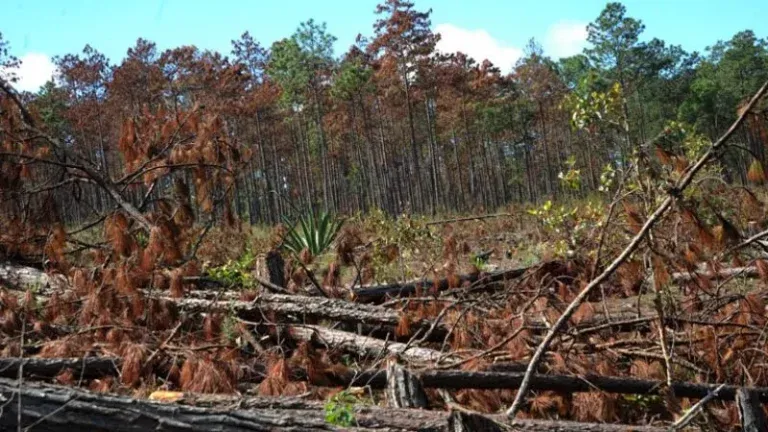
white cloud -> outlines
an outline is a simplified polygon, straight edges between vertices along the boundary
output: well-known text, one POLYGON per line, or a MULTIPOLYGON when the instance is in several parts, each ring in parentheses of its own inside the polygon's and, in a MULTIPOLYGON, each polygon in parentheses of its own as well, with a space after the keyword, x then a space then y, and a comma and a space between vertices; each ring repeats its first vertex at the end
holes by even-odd
POLYGON ((562 57, 568 57, 580 53, 585 46, 587 37, 586 23, 570 21, 560 21, 550 26, 546 33, 544 46, 546 54, 555 59, 562 57))
POLYGON ((47 81, 51 80, 56 70, 56 67, 47 55, 39 53, 28 53, 20 58, 21 66, 13 71, 19 79, 14 85, 17 90, 35 92, 39 90, 47 81))
POLYGON ((487 58, 504 73, 511 71, 515 63, 522 55, 522 49, 504 43, 496 39, 485 30, 481 29, 472 30, 459 27, 452 24, 440 24, 435 27, 435 32, 442 34, 436 50, 446 53, 462 52, 473 58, 479 63, 487 58))

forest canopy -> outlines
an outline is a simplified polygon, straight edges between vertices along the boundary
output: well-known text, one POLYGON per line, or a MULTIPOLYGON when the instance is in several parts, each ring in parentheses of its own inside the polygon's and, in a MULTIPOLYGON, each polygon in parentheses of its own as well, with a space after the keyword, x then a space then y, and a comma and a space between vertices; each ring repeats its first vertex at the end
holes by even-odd
MULTIPOLYGON (((495 208, 513 202, 533 202, 560 196, 585 196, 598 189, 603 170, 626 163, 635 151, 668 127, 691 128, 713 139, 735 119, 739 107, 768 76, 768 40, 746 29, 726 41, 714 41, 703 53, 687 51, 646 34, 642 20, 631 16, 621 3, 609 3, 588 27, 588 45, 581 54, 553 61, 533 39, 509 75, 485 59, 473 59, 462 53, 438 53, 435 47, 440 35, 431 31, 430 12, 404 0, 387 0, 377 8, 371 35, 360 37, 345 53, 334 53, 335 38, 323 24, 311 20, 301 23, 293 34, 266 47, 247 31, 232 41, 231 53, 204 51, 190 45, 159 52, 153 42, 140 38, 117 64, 100 53, 97 45, 54 58, 60 76, 38 92, 21 95, 42 130, 56 136, 113 181, 119 181, 127 169, 141 163, 140 155, 122 152, 120 144, 127 122, 140 122, 152 117, 216 116, 216 128, 238 151, 243 166, 231 171, 233 214, 250 222, 275 222, 292 210, 290 203, 349 214, 377 208, 391 214, 452 212, 495 208), (584 176, 575 189, 563 185, 557 175, 577 168, 584 176), (598 124, 587 117, 601 110, 616 121, 598 124)), ((102 211, 111 204, 101 188, 72 183, 53 197, 67 223, 85 223, 92 208, 102 211)), ((754 128, 741 131, 737 140, 750 150, 726 154, 728 180, 742 183, 754 155, 765 165, 765 129, 754 128)), ((146 194, 152 181, 125 188, 125 198, 135 203, 146 194)), ((0 39, 0 63, 6 70, 17 61, 9 55, 9 41, 0 39)), ((162 195, 169 184, 156 184, 153 194, 162 195)), ((207 194, 192 187, 192 195, 207 194)))

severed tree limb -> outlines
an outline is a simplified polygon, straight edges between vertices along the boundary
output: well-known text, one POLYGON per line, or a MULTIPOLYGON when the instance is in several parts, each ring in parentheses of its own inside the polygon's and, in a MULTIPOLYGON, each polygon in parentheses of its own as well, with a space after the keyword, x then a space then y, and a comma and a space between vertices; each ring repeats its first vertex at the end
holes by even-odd
POLYGON ((593 279, 572 301, 548 332, 532 356, 526 375, 513 403, 506 413, 510 418, 514 417, 522 405, 530 385, 530 379, 543 355, 548 349, 553 340, 570 319, 573 314, 594 288, 599 286, 613 274, 637 249, 656 223, 662 219, 675 201, 690 184, 697 173, 712 160, 716 157, 716 153, 723 147, 745 119, 747 114, 762 97, 768 89, 768 80, 763 85, 752 98, 742 113, 726 132, 710 147, 673 187, 668 195, 650 216, 639 231, 625 248, 602 273, 593 279))

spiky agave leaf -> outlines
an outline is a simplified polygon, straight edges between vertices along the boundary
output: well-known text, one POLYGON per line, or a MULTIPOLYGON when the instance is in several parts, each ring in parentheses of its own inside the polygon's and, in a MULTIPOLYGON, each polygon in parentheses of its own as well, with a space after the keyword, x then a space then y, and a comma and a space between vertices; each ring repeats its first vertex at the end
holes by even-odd
POLYGON ((299 254, 305 249, 313 256, 318 256, 327 250, 335 239, 343 225, 343 221, 332 216, 331 214, 324 212, 318 215, 313 212, 302 215, 296 223, 291 223, 285 216, 283 219, 288 229, 283 241, 283 246, 287 249, 295 254, 299 254))

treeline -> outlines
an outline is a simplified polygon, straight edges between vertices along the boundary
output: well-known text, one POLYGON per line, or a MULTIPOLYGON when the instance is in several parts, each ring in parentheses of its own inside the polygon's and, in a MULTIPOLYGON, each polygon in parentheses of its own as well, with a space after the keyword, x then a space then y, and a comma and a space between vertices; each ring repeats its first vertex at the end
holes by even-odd
MULTIPOLYGON (((235 156, 247 162, 234 175, 234 213, 251 222, 273 222, 297 208, 311 207, 346 213, 379 208, 393 214, 402 212, 429 213, 491 209, 510 203, 587 194, 599 188, 605 166, 620 167, 675 120, 677 128, 689 127, 713 138, 737 116, 739 107, 768 77, 768 41, 747 30, 714 44, 703 53, 689 52, 658 39, 642 42, 643 22, 628 16, 623 5, 611 2, 588 28, 588 47, 579 55, 553 61, 533 40, 511 73, 505 75, 489 61, 478 62, 461 53, 436 53, 439 36, 431 30, 430 11, 422 11, 408 1, 388 0, 378 6, 371 36, 361 37, 340 57, 333 52, 335 37, 313 19, 301 24, 293 35, 264 47, 247 32, 232 42, 231 55, 184 46, 159 53, 154 43, 140 38, 117 65, 89 45, 80 53, 54 58, 61 76, 36 94, 22 94, 49 132, 96 165, 111 180, 121 179, 126 161, 118 146, 125 145, 125 120, 170 114, 186 116, 195 111, 216 114, 216 130, 225 130, 226 140, 246 150, 235 156), (564 187, 559 175, 571 169, 580 169, 580 181, 573 187, 564 187), (589 113, 609 113, 615 105, 615 121, 588 122, 589 113)), ((64 219, 73 224, 83 224, 114 206, 104 188, 73 182, 54 196, 64 219)), ((731 181, 740 182, 755 159, 765 164, 766 121, 758 121, 738 134, 741 150, 725 156, 731 181)), ((163 196, 173 185, 166 179, 151 187, 137 178, 125 192, 136 203, 147 203, 146 195, 163 196)), ((13 64, 6 45, 0 37, 0 64, 13 64)), ((158 136, 184 140, 179 130, 157 131, 158 136)))

